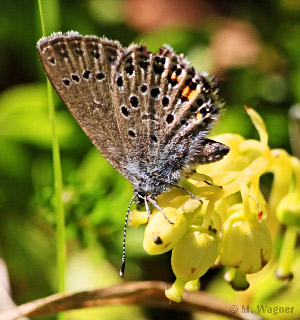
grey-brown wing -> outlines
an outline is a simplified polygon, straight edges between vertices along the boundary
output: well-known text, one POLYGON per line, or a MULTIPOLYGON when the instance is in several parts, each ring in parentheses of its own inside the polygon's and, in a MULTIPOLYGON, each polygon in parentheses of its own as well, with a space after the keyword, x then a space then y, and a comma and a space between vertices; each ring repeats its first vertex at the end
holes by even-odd
POLYGON ((134 183, 135 181, 126 169, 126 156, 119 129, 112 100, 111 75, 112 71, 119 56, 123 54, 123 49, 118 42, 92 36, 83 36, 75 32, 69 32, 65 34, 59 33, 55 33, 49 37, 43 38, 38 42, 37 46, 42 64, 49 79, 56 91, 86 134, 107 160, 122 174, 129 180, 134 183))
MULTIPOLYGON (((113 104, 119 108, 115 111, 121 116, 117 118, 124 145, 127 150, 131 150, 131 171, 144 171, 146 175, 161 169, 170 158, 178 158, 186 156, 186 162, 195 161, 201 163, 205 162, 207 157, 203 151, 203 145, 207 148, 208 142, 202 142, 205 137, 218 117, 219 110, 222 105, 219 100, 212 80, 206 73, 200 74, 189 66, 189 62, 181 55, 177 55, 171 48, 164 46, 156 53, 148 52, 145 46, 132 45, 128 49, 124 49, 124 53, 117 61, 115 70, 112 74, 113 104)), ((212 161, 218 161, 218 156, 211 155, 212 161)))

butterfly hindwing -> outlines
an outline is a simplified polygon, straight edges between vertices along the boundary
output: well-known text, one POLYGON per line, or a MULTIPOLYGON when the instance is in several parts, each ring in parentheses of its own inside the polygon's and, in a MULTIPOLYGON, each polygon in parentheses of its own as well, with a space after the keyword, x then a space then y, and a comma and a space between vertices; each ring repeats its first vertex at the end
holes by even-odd
POLYGON ((150 52, 143 46, 131 45, 116 64, 116 70, 113 74, 114 104, 122 107, 125 114, 121 120, 123 130, 124 144, 128 144, 128 149, 132 155, 132 162, 138 161, 140 165, 144 163, 145 170, 154 171, 170 154, 179 152, 178 145, 182 144, 182 149, 188 161, 193 158, 197 158, 201 162, 205 162, 205 157, 201 158, 203 139, 211 128, 218 116, 218 112, 221 106, 219 102, 213 81, 206 73, 200 74, 190 67, 188 61, 181 55, 177 55, 169 46, 163 46, 157 54, 150 52), (192 152, 188 157, 189 147, 192 152), (200 152, 195 152, 198 147, 200 152))

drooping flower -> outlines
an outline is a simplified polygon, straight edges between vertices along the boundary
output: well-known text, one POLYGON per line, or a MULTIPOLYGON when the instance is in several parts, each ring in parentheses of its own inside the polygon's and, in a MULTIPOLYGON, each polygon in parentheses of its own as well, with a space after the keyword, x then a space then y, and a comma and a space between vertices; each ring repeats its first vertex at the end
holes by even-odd
MULTIPOLYGON (((157 197, 157 202, 162 208, 164 213, 173 224, 169 223, 161 211, 153 208, 148 224, 146 213, 141 213, 134 211, 131 217, 131 225, 136 226, 147 222, 144 239, 144 249, 150 254, 160 254, 172 249, 172 256, 171 263, 176 279, 173 285, 166 293, 168 298, 177 302, 181 302, 183 290, 196 290, 200 287, 198 279, 217 261, 230 269, 225 275, 225 279, 237 290, 245 290, 249 285, 246 278, 246 274, 259 272, 271 259, 272 245, 271 237, 267 224, 267 216, 273 219, 276 213, 279 222, 293 229, 286 229, 289 235, 294 241, 289 241, 288 253, 293 250, 297 233, 300 222, 300 161, 283 150, 270 150, 268 143, 268 134, 264 123, 260 116, 252 108, 245 108, 259 134, 260 140, 246 139, 236 134, 222 134, 212 138, 231 147, 228 155, 218 162, 197 167, 195 172, 187 172, 179 183, 203 201, 203 203, 192 198, 182 190, 172 189, 157 197), (259 177, 268 172, 272 172, 274 177, 268 204, 260 189, 259 177)), ((291 254, 286 255, 286 250, 281 256, 278 271, 280 275, 288 275, 291 265, 291 254)))

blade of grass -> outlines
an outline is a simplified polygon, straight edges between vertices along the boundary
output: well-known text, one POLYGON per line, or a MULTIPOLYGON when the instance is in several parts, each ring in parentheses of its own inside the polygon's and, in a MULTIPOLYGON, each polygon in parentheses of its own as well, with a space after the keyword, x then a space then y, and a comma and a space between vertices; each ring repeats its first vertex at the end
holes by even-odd
MULTIPOLYGON (((58 287, 58 291, 61 292, 65 291, 65 280, 66 258, 66 251, 65 228, 65 216, 63 203, 62 198, 62 176, 60 154, 59 144, 56 127, 55 116, 55 111, 53 97, 53 90, 49 80, 47 78, 47 90, 48 100, 49 116, 51 125, 52 135, 52 151, 53 161, 54 183, 54 192, 55 196, 54 198, 56 214, 56 225, 57 231, 56 236, 57 258, 58 287)), ((42 1, 38 0, 39 9, 41 21, 42 31, 44 37, 46 36, 44 19, 42 7, 42 1)), ((63 320, 63 314, 59 314, 59 319, 63 320)))

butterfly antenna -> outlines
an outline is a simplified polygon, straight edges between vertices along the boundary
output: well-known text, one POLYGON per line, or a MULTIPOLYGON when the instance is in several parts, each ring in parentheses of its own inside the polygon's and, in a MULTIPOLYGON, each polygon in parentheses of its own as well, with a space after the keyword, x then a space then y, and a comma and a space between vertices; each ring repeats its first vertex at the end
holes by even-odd
POLYGON ((134 194, 131 200, 130 200, 128 208, 126 214, 124 226, 123 237, 122 255, 122 260, 120 270, 120 276, 121 278, 124 274, 125 270, 125 257, 126 241, 126 237, 127 227, 129 212, 132 204, 134 200, 137 195, 137 193, 134 193, 134 194))

